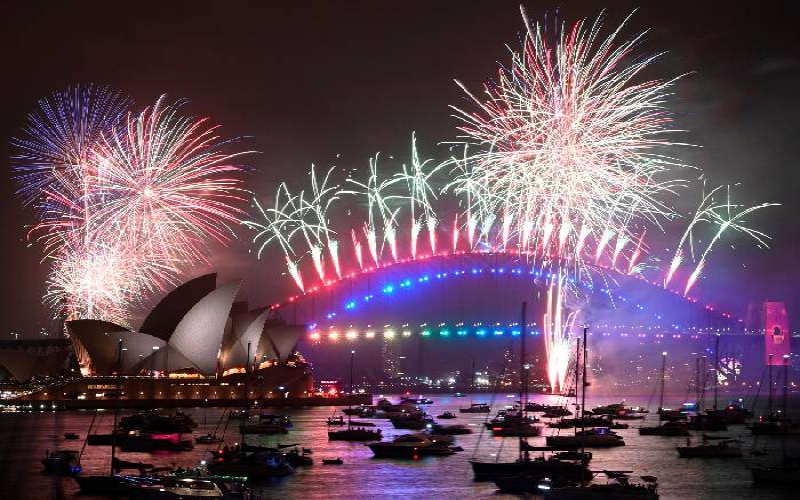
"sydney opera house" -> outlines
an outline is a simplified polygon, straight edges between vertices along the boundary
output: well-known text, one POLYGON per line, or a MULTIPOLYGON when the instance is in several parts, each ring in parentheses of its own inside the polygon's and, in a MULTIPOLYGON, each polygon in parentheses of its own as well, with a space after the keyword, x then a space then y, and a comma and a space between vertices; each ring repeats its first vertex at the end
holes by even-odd
MULTIPOLYGON (((166 295, 150 313, 136 331, 105 321, 86 319, 68 321, 66 327, 70 336, 73 370, 81 373, 62 384, 26 394, 24 399, 41 400, 161 399, 166 400, 232 400, 271 398, 300 398, 311 395, 313 384, 310 365, 295 348, 305 328, 301 325, 291 326, 281 319, 273 316, 269 308, 249 309, 247 302, 236 302, 238 283, 218 285, 216 274, 208 274, 187 282, 166 295)), ((17 379, 36 373, 36 363, 13 362, 32 355, 20 352, 0 355, 0 364, 14 373, 17 379)), ((62 352, 58 359, 49 364, 55 368, 64 367, 65 357, 62 352)))

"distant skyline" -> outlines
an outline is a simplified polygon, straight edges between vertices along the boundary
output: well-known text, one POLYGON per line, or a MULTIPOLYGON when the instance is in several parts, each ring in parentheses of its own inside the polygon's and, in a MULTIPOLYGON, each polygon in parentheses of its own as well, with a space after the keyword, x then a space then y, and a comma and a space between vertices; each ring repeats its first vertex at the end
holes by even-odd
MULTIPOLYGON (((266 199, 281 180, 299 184, 311 164, 363 169, 374 152, 405 160, 412 131, 416 131, 423 154, 441 159, 445 150, 435 144, 456 137, 455 122, 447 105, 464 103, 454 77, 474 89, 496 75, 496 65, 509 59, 504 43, 516 48, 523 27, 517 2, 439 2, 372 3, 368 2, 251 5, 195 2, 190 5, 145 3, 100 8, 90 1, 53 5, 42 2, 11 2, 2 31, 3 60, 8 76, 2 83, 7 102, 0 125, 0 155, 9 158, 8 144, 40 97, 74 84, 105 83, 132 96, 139 106, 153 101, 162 93, 189 99, 191 112, 222 124, 225 136, 246 136, 247 148, 261 151, 248 159, 254 171, 245 178, 249 189, 266 199)), ((796 216, 800 203, 794 191, 800 176, 794 164, 800 150, 796 137, 800 102, 796 96, 800 75, 796 6, 742 3, 724 6, 677 1, 668 6, 618 1, 605 6, 606 27, 613 27, 638 6, 626 29, 628 34, 651 28, 640 49, 647 53, 668 51, 655 67, 662 79, 690 72, 677 86, 674 104, 680 127, 689 130, 681 139, 703 147, 685 149, 682 159, 703 169, 712 184, 741 182, 740 194, 748 204, 771 200, 784 206, 763 212, 750 222, 774 237, 770 251, 757 250, 748 241, 733 251, 716 251, 707 279, 699 282, 694 294, 744 315, 748 301, 775 297, 788 301, 791 318, 800 312, 798 293, 800 225, 796 216)), ((41 305, 46 267, 39 263, 41 252, 24 241, 24 226, 34 220, 15 195, 8 160, 3 178, 2 256, 8 277, 2 284, 3 311, 0 335, 18 331, 22 337, 35 335, 41 326, 52 326, 46 308, 41 305)), ((216 252, 210 266, 188 272, 187 279, 210 270, 220 271, 220 282, 245 278, 242 294, 254 306, 280 300, 292 288, 281 261, 272 256, 258 262, 249 242, 252 232, 241 227, 237 240, 216 252)), ((523 2, 532 18, 558 17, 568 22, 583 17, 594 18, 601 8, 592 2, 523 2)))

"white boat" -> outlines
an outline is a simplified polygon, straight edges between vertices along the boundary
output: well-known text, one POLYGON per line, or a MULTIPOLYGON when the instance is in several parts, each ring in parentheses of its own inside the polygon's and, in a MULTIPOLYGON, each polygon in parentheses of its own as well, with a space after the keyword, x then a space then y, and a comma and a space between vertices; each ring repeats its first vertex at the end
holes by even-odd
POLYGON ((162 485, 145 485, 132 488, 129 493, 130 500, 168 500, 194 498, 223 498, 223 491, 212 481, 203 479, 185 478, 167 478, 162 485))

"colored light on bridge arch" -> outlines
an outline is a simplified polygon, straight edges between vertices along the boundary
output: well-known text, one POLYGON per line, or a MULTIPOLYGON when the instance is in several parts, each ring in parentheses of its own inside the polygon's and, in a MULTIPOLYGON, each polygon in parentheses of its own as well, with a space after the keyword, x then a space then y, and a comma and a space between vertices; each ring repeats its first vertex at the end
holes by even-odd
POLYGON ((431 335, 431 332, 428 330, 423 330, 421 333, 421 335, 426 337, 431 335))
POLYGON ((461 329, 457 331, 457 335, 460 336, 466 336, 468 331, 461 329))
POLYGON ((439 335, 445 337, 449 336, 450 331, 446 329, 442 329, 441 331, 440 329, 439 335))
POLYGON ((389 339, 393 339, 395 336, 395 332, 392 330, 385 330, 383 334, 384 338, 389 339))
POLYGON ((312 332, 310 335, 310 339, 314 341, 316 341, 320 340, 320 334, 317 332, 312 332))
POLYGON ((382 289, 385 294, 389 294, 393 293, 394 289, 395 288, 391 285, 388 285, 382 289))
POLYGON ((335 331, 333 331, 329 333, 328 336, 330 340, 335 341, 339 339, 339 333, 335 331))
POLYGON ((357 338, 357 333, 354 331, 348 331, 346 334, 346 338, 349 340, 353 340, 357 338))
POLYGON ((367 339, 371 339, 375 337, 375 332, 373 331, 367 331, 365 334, 365 336, 367 339))
POLYGON ((486 334, 486 330, 482 329, 480 329, 476 331, 476 335, 481 336, 485 336, 486 334))
POLYGON ((521 335, 521 334, 520 330, 512 330, 511 334, 513 335, 511 336, 517 336, 521 335))
POLYGON ((404 330, 402 333, 403 336, 406 337, 410 337, 412 333, 412 332, 408 330, 404 330))
POLYGON ((505 331, 497 329, 499 330, 494 330, 494 335, 499 336, 504 334, 504 332, 505 331))

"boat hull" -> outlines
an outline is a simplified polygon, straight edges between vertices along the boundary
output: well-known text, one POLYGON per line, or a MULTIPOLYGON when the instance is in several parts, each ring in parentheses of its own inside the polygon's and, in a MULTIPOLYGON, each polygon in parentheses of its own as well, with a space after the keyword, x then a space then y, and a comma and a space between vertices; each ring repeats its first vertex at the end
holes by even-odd
POLYGON ((526 462, 490 462, 470 461, 475 481, 486 481, 504 477, 509 477, 523 475, 529 475, 539 477, 548 477, 557 479, 578 480, 591 477, 591 473, 586 466, 578 463, 548 460, 534 460, 526 462))

